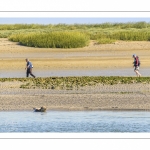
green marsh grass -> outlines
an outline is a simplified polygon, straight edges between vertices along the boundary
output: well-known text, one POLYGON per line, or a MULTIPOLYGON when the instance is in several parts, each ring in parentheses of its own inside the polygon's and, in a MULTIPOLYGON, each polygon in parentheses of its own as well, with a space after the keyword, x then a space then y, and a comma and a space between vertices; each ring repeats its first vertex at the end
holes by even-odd
POLYGON ((119 23, 113 23, 105 22, 107 23, 95 24, 68 24, 70 25, 66 24, 61 24, 61 23, 53 25, 53 24, 44 25, 42 24, 0 24, 0 30, 12 30, 29 29, 40 29, 51 28, 55 28, 72 29, 81 29, 96 28, 100 28, 104 29, 109 28, 114 28, 121 29, 134 28, 139 29, 148 28, 150 27, 150 23, 144 22, 135 22, 119 23))
MULTIPOLYGON (((57 41, 57 44, 54 42, 47 44, 48 40, 44 41, 34 41, 36 39, 33 35, 30 39, 29 37, 30 41, 32 38, 32 42, 27 42, 26 40, 27 36, 24 35, 35 34, 41 34, 41 38, 43 34, 50 34, 54 32, 74 32, 75 34, 72 38, 78 38, 79 35, 77 35, 76 36, 76 32, 81 33, 85 35, 91 39, 89 40, 95 40, 99 43, 110 43, 110 41, 111 40, 136 41, 149 41, 150 39, 150 23, 142 22, 129 22, 127 23, 112 23, 92 24, 58 24, 54 25, 50 24, 49 25, 31 24, 23 24, 5 25, 0 25, 0 38, 7 38, 12 39, 12 35, 14 39, 17 34, 22 34, 22 44, 29 46, 33 46, 36 45, 32 43, 36 43, 37 47, 63 47, 62 42, 64 46, 65 41, 61 37, 61 42, 57 41), (104 42, 99 42, 99 41, 103 41, 104 42), (105 40, 107 39, 111 39, 109 40, 105 40)), ((68 48, 73 47, 70 44, 66 46, 68 48)), ((69 40, 74 42, 74 40, 72 39, 69 40)), ((83 46, 84 45, 78 44, 81 45, 80 47, 84 47, 83 46)), ((57 40, 59 37, 57 35, 53 37, 57 36, 57 40)), ((66 36, 65 40, 67 40, 66 36)), ((63 37, 62 34, 60 35, 63 37)))
POLYGON ((48 25, 34 24, 1 24, 0 26, 0 30, 14 30, 27 29, 36 29, 47 28, 48 26, 48 25))
POLYGON ((89 42, 89 36, 85 34, 80 32, 58 31, 53 31, 55 32, 43 33, 33 33, 21 34, 23 33, 18 34, 14 34, 9 37, 9 40, 16 42, 18 42, 22 45, 33 47, 48 48, 75 48, 87 46, 89 42))

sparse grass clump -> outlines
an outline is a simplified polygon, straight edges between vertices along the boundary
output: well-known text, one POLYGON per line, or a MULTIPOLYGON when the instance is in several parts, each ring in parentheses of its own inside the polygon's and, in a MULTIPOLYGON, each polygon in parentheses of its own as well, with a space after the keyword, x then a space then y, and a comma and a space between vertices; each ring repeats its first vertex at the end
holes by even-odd
POLYGON ((83 33, 79 32, 59 31, 54 31, 56 32, 42 33, 28 33, 24 34, 22 33, 18 34, 14 34, 9 37, 9 40, 16 42, 18 42, 22 45, 33 47, 46 48, 75 48, 87 46, 87 45, 89 42, 89 36, 83 33))

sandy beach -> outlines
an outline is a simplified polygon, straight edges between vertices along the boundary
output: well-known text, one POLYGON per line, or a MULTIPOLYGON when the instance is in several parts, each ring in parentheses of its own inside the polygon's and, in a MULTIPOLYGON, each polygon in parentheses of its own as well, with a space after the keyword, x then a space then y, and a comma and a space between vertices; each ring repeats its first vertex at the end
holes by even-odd
MULTIPOLYGON (((95 86, 83 87, 76 90, 72 90, 30 89, 20 89, 21 82, 0 82, 0 111, 21 110, 33 110, 33 107, 37 107, 46 106, 48 110, 150 110, 150 84, 127 84, 107 85, 103 85, 99 84, 95 86)), ((11 42, 4 38, 5 39, 0 39, 0 63, 1 65, 0 70, 1 72, 5 71, 24 70, 25 66, 25 58, 29 58, 33 62, 34 66, 34 70, 51 70, 55 69, 56 70, 62 69, 63 70, 102 69, 131 68, 133 60, 132 58, 132 54, 136 53, 142 61, 142 67, 148 68, 150 65, 149 57, 150 55, 150 42, 129 42, 119 41, 112 44, 107 44, 97 45, 93 40, 88 47, 73 49, 56 49, 34 48, 27 47, 18 45, 19 43, 11 42)))

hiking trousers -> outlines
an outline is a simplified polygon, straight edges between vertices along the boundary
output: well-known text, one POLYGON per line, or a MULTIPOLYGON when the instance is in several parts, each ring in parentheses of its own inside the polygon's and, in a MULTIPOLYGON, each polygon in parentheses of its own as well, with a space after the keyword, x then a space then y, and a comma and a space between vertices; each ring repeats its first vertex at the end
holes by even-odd
POLYGON ((29 74, 33 77, 35 78, 35 75, 32 74, 32 68, 28 68, 26 73, 26 77, 29 77, 29 74))

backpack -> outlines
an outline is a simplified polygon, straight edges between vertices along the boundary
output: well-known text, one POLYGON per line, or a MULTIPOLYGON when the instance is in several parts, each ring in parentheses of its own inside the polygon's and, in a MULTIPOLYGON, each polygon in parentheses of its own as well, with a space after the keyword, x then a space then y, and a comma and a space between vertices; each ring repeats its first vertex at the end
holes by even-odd
POLYGON ((138 65, 139 67, 141 63, 140 62, 139 56, 137 56, 138 60, 138 65))

